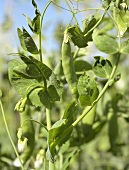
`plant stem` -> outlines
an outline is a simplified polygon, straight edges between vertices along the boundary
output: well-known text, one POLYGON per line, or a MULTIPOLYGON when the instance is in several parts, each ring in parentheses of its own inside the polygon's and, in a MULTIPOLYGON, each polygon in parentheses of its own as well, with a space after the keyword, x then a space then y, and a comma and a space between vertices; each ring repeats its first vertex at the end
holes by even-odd
POLYGON ((67 5, 70 10, 70 11, 72 14, 75 21, 77 25, 79 25, 77 20, 75 16, 75 14, 71 8, 67 0, 65 0, 65 1, 67 5))
POLYGON ((48 131, 47 127, 46 129, 46 126, 39 122, 33 119, 25 119, 22 123, 21 128, 22 128, 24 123, 27 121, 32 121, 40 125, 45 128, 46 131, 48 131))
MULTIPOLYGON (((51 122, 50 109, 47 109, 46 107, 46 117, 47 125, 47 129, 50 130, 51 128, 51 122)), ((49 163, 49 170, 54 170, 55 168, 54 169, 54 165, 50 160, 49 163)))
POLYGON ((1 100, 0 101, 0 105, 3 118, 6 130, 10 141, 14 150, 17 157, 18 158, 21 165, 21 169, 24 170, 25 170, 23 166, 22 162, 19 155, 14 143, 10 134, 9 130, 5 116, 4 110, 3 107, 1 100))
POLYGON ((106 9, 104 13, 95 25, 88 31, 87 32, 84 36, 86 36, 96 28, 100 23, 103 19, 106 14, 108 9, 106 9))
POLYGON ((42 42, 41 44, 42 40, 42 24, 45 13, 47 9, 52 2, 52 1, 53 0, 49 1, 44 10, 42 14, 41 13, 40 27, 39 40, 39 49, 40 61, 43 62, 42 57, 42 42))
POLYGON ((48 130, 51 129, 51 121, 50 110, 46 108, 46 116, 47 128, 48 130))
POLYGON ((72 125, 74 128, 87 114, 97 103, 106 91, 109 86, 110 80, 112 80, 113 76, 114 77, 116 70, 117 69, 120 58, 120 53, 118 53, 116 58, 116 62, 113 68, 110 76, 107 82, 102 90, 99 95, 97 99, 93 102, 91 106, 89 106, 85 107, 81 115, 81 116, 78 117, 78 118, 72 125))
POLYGON ((40 61, 43 62, 42 57, 42 51, 41 38, 42 36, 41 31, 40 29, 39 38, 39 49, 40 61))

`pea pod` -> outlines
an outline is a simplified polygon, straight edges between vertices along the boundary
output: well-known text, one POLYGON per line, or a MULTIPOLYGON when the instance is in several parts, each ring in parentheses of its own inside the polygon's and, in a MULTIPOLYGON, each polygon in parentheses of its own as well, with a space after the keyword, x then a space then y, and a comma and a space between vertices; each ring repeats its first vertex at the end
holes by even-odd
POLYGON ((70 90, 72 94, 75 98, 76 99, 78 98, 77 83, 77 78, 75 70, 74 65, 73 59, 71 53, 71 48, 69 40, 65 41, 66 40, 63 40, 62 47, 62 63, 64 74, 70 90))
POLYGON ((27 147, 24 152, 20 155, 22 162, 23 160, 24 165, 31 156, 34 149, 35 141, 35 135, 33 123, 34 122, 28 120, 31 119, 30 114, 30 110, 28 105, 25 110, 26 111, 20 112, 20 120, 22 125, 23 121, 25 121, 22 127, 23 136, 27 138, 28 139, 27 146, 27 147), (29 119, 26 121, 24 120, 29 119))
POLYGON ((117 115, 114 110, 115 109, 111 108, 109 109, 108 118, 109 122, 108 133, 111 146, 112 148, 115 144, 118 136, 118 126, 117 119, 117 115))
POLYGON ((91 139, 93 138, 95 134, 94 135, 94 131, 92 127, 92 126, 94 122, 96 114, 96 104, 87 115, 83 118, 82 123, 83 131, 85 138, 86 142, 87 141, 93 140, 91 139))

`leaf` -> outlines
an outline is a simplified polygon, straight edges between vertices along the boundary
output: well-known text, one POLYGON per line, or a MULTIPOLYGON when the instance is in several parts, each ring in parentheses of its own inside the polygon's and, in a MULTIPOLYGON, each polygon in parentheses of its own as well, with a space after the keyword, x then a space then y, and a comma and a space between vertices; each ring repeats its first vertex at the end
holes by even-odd
POLYGON ((82 60, 78 60, 74 62, 75 70, 77 72, 81 72, 91 70, 92 68, 91 64, 90 64, 86 61, 82 60))
POLYGON ((60 97, 57 92, 56 88, 52 85, 50 85, 47 90, 52 102, 57 101, 61 100, 60 99, 60 97))
POLYGON ((85 38, 83 33, 77 25, 73 25, 75 26, 72 26, 67 29, 67 33, 69 37, 75 45, 76 45, 80 48, 83 48, 89 45, 86 43, 88 42, 86 38, 86 36, 85 38))
POLYGON ((33 64, 35 68, 36 66, 37 68, 42 75, 44 77, 48 80, 52 73, 52 70, 47 66, 38 60, 31 56, 27 57, 25 55, 19 54, 19 55, 21 59, 22 60, 24 60, 22 61, 28 65, 29 64, 33 64))
POLYGON ((129 54, 129 40, 128 40, 126 41, 125 41, 121 43, 120 52, 124 54, 129 54))
POLYGON ((39 9, 38 11, 37 5, 35 1, 36 0, 32 0, 32 4, 35 9, 35 14, 40 14, 39 9))
MULTIPOLYGON (((119 30, 120 36, 121 38, 123 36, 127 29, 129 25, 129 18, 128 14, 129 16, 129 11, 127 10, 123 10, 119 9, 120 5, 119 7, 114 7, 113 10, 113 15, 114 19, 117 24, 119 30)), ((118 35, 119 37, 119 34, 118 35)))
POLYGON ((18 28, 17 27, 17 31, 20 42, 21 45, 24 50, 27 51, 27 49, 24 41, 23 32, 18 28))
POLYGON ((49 85, 55 86, 54 87, 57 92, 59 97, 60 96, 61 97, 63 92, 63 88, 60 82, 57 78, 55 74, 53 72, 49 78, 49 85))
POLYGON ((120 36, 121 38, 126 31, 128 27, 128 21, 127 23, 125 19, 124 19, 127 15, 125 11, 120 11, 117 17, 117 23, 120 34, 120 36))
POLYGON ((23 32, 23 36, 25 45, 28 51, 33 54, 38 54, 39 52, 37 47, 34 41, 30 35, 25 29, 24 27, 22 28, 23 32))
POLYGON ((40 32, 40 16, 41 15, 37 14, 32 21, 33 31, 34 33, 39 34, 40 32))
POLYGON ((104 34, 113 29, 114 28, 114 24, 113 23, 110 19, 111 18, 103 18, 103 21, 100 25, 100 29, 98 30, 99 34, 104 34))
POLYGON ((24 15, 26 18, 28 25, 33 33, 37 34, 37 36, 40 32, 40 14, 38 14, 33 18, 32 22, 31 20, 28 16, 24 15))
POLYGON ((108 133, 111 146, 114 146, 115 143, 118 135, 118 129, 117 116, 116 112, 114 112, 113 108, 110 108, 108 115, 109 122, 108 133))
POLYGON ((96 61, 95 62, 93 66, 93 70, 95 74, 99 77, 104 78, 108 78, 110 75, 112 71, 112 66, 109 60, 105 59, 104 58, 100 56, 95 56, 97 57, 94 57, 96 61))
POLYGON ((39 82, 34 79, 30 79, 29 82, 27 78, 23 78, 23 77, 15 73, 14 72, 15 67, 22 66, 20 65, 24 64, 21 60, 15 59, 14 59, 10 61, 8 65, 8 67, 9 79, 11 83, 15 89, 20 95, 24 97, 25 95, 26 97, 26 89, 33 84, 37 83, 39 82))
POLYGON ((77 88, 79 93, 79 97, 80 103, 82 107, 91 106, 94 101, 98 96, 99 93, 95 80, 85 74, 81 76, 80 75, 80 79, 79 77, 77 88))
POLYGON ((31 64, 25 65, 27 64, 22 64, 19 66, 14 67, 13 72, 22 77, 30 79, 36 79, 41 78, 41 75, 38 69, 36 69, 38 68, 33 65, 35 64, 31 64))
POLYGON ((33 89, 29 95, 28 96, 28 97, 32 104, 33 105, 37 107, 41 107, 44 106, 48 108, 50 108, 50 97, 47 91, 44 90, 42 86, 42 88, 40 87, 36 87, 38 88, 33 89))
POLYGON ((69 153, 65 159, 65 160, 62 166, 61 170, 66 170, 68 168, 70 160, 80 151, 78 149, 74 149, 73 151, 69 153))
POLYGON ((109 54, 114 54, 118 52, 119 50, 119 48, 117 42, 112 38, 106 35, 94 35, 93 33, 93 41, 98 49, 103 52, 109 54))
POLYGON ((104 8, 108 8, 112 0, 103 0, 103 2, 104 8))
MULTIPOLYGON (((82 21, 83 26, 83 30, 82 28, 84 34, 86 34, 96 23, 96 19, 93 15, 91 16, 90 16, 82 21)), ((92 35, 93 30, 90 34, 92 35)))
POLYGON ((54 157, 56 153, 55 152, 57 144, 59 146, 61 146, 63 144, 69 139, 73 129, 73 126, 72 125, 75 113, 76 108, 75 103, 75 101, 74 101, 69 104, 68 105, 66 108, 63 116, 62 119, 61 119, 55 123, 49 131, 48 141, 48 145, 47 156, 50 161, 54 162, 54 157))

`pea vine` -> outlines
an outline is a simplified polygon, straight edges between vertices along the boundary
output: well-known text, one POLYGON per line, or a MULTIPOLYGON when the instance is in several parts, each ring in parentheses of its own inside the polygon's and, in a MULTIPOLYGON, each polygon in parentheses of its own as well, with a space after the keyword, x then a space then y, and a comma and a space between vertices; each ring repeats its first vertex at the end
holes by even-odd
MULTIPOLYGON (((11 141, 17 156, 17 160, 13 161, 15 166, 20 166, 22 170, 31 165, 27 164, 35 154, 35 149, 37 154, 41 154, 44 161, 44 166, 40 165, 46 170, 48 166, 50 170, 58 169, 56 163, 60 161, 60 170, 65 170, 69 165, 69 161, 74 155, 79 153, 79 147, 95 138, 95 137, 101 130, 107 119, 97 121, 97 126, 95 121, 96 115, 96 109, 99 101, 110 88, 120 79, 120 75, 117 71, 121 55, 127 55, 129 52, 129 41, 124 36, 128 30, 129 16, 128 5, 126 1, 114 0, 103 0, 102 4, 102 8, 88 8, 83 10, 75 9, 77 10, 72 9, 70 2, 67 0, 65 2, 68 7, 68 9, 61 7, 52 0, 48 2, 42 13, 38 9, 37 3, 33 0, 31 1, 35 11, 35 16, 32 20, 27 16, 25 15, 29 28, 38 38, 39 43, 37 45, 32 37, 24 27, 17 29, 18 35, 22 49, 22 52, 14 54, 13 55, 19 56, 19 59, 13 59, 9 61, 8 68, 9 80, 14 88, 21 97, 20 101, 16 104, 15 108, 19 113, 21 122, 21 126, 18 130, 18 144, 19 154, 14 145, 11 139, 11 141), (71 25, 72 21, 67 25, 64 31, 64 35, 61 50, 61 57, 54 70, 45 64, 42 55, 42 25, 45 13, 51 4, 58 6, 63 10, 65 10, 72 13, 72 19, 75 21, 75 25, 71 25), (94 56, 94 62, 91 64, 84 59, 80 59, 80 50, 89 46, 89 41, 94 44, 96 49, 108 55, 106 58, 101 56, 94 56), (82 13, 88 10, 99 11, 103 11, 99 16, 91 15, 85 18, 82 22, 82 29, 79 25, 76 16, 78 13, 82 13), (60 114, 59 119, 53 122, 52 119, 52 109, 59 104, 60 106, 60 114), (43 139, 40 130, 42 129, 45 134, 45 146, 40 145, 40 146, 37 150, 38 139, 43 139), (38 121, 33 117, 32 110, 36 112, 36 108, 40 113, 40 114, 45 116, 45 120, 42 120, 42 115, 38 121), (70 148, 76 146, 66 157, 63 157, 63 146, 70 148), (81 131, 82 136, 74 132, 80 127, 81 131), (34 121, 37 125, 38 129, 35 128, 34 121), (77 146, 75 142, 75 141, 79 139, 77 146), (112 34, 115 28, 115 35, 112 34), (63 103, 66 103, 64 107, 63 103)), ((114 107, 112 104, 109 110, 113 112, 114 107)), ((4 112, 1 104, 2 113, 4 118, 4 112)), ((68 149, 64 149, 66 153, 68 149)))

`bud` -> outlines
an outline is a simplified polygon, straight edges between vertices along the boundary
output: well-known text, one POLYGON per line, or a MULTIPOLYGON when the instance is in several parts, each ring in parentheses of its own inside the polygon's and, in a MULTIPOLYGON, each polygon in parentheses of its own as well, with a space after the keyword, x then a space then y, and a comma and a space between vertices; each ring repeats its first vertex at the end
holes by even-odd
POLYGON ((22 130, 22 128, 19 128, 17 134, 18 139, 21 139, 22 137, 22 133, 23 135, 22 130))
POLYGON ((34 164, 35 168, 40 168, 40 167, 43 163, 44 151, 45 150, 41 149, 38 154, 37 154, 35 163, 34 164))
POLYGON ((18 138, 18 150, 19 152, 23 152, 27 147, 27 143, 28 139, 26 138, 22 139, 21 137, 19 140, 18 138))

